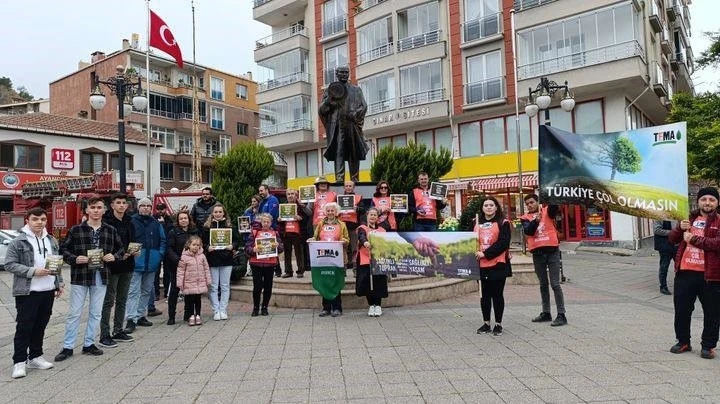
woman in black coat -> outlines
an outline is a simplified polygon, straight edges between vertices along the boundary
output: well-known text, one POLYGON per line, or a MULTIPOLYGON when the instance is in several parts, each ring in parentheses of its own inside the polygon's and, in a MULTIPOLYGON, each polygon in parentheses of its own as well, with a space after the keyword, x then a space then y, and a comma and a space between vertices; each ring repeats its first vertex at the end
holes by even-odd
MULTIPOLYGON (((179 290, 176 284, 177 267, 185 245, 190 236, 199 235, 199 232, 192 220, 188 211, 180 211, 177 215, 176 220, 176 224, 168 233, 167 238, 166 261, 169 265, 163 269, 168 272, 169 279, 171 280, 171 285, 168 296, 168 317, 167 324, 171 325, 175 324, 175 317, 179 290)), ((184 321, 188 321, 191 314, 188 309, 187 305, 183 318, 184 321)))

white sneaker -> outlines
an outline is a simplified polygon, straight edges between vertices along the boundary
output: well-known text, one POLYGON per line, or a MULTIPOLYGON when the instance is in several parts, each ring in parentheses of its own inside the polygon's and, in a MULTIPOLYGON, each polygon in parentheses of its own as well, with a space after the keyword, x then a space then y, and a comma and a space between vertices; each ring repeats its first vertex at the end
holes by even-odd
POLYGON ((218 312, 215 312, 213 318, 214 321, 220 321, 221 319, 221 314, 218 310, 218 312))
POLYGON ((34 358, 28 362, 27 367, 27 368, 34 369, 38 369, 45 370, 50 369, 54 367, 54 364, 46 360, 43 356, 39 356, 39 357, 34 358))
POLYGON ((381 306, 375 306, 375 315, 376 317, 380 317, 382 314, 382 310, 381 306))
POLYGON ((220 320, 226 320, 228 319, 227 312, 228 311, 221 311, 220 314, 220 320))
POLYGON ((375 306, 370 306, 367 314, 369 317, 373 317, 375 314, 375 306))
POLYGON ((27 375, 26 370, 26 363, 24 362, 14 363, 12 374, 12 378, 16 379, 19 378, 25 377, 27 375))

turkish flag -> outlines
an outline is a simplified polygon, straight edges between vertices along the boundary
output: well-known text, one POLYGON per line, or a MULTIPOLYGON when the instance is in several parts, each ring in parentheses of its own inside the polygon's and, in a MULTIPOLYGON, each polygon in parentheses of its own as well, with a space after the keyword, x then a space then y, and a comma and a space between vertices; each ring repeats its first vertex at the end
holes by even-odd
POLYGON ((165 22, 156 14, 150 9, 150 32, 149 45, 170 55, 175 59, 179 68, 183 68, 183 62, 181 50, 172 33, 165 22))

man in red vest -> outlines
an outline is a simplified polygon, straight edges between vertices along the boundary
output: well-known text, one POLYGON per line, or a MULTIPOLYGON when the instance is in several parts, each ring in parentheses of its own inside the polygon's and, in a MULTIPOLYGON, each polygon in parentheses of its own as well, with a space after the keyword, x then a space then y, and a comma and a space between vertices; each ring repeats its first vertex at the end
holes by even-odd
POLYGON ((421 171, 418 175, 418 185, 409 192, 408 197, 408 212, 414 216, 414 231, 437 231, 437 221, 438 217, 437 212, 445 207, 448 202, 430 198, 430 183, 428 174, 421 171))
POLYGON ((541 207, 535 194, 529 194, 524 197, 527 213, 520 218, 527 241, 528 250, 532 253, 535 272, 539 280, 542 305, 542 311, 539 316, 532 319, 533 322, 541 322, 552 321, 550 326, 561 326, 567 324, 565 312, 563 291, 560 284, 561 270, 561 259, 558 235, 554 222, 554 218, 558 212, 558 205, 553 205, 541 207), (549 287, 553 289, 557 310, 556 319, 552 320, 550 304, 549 287))
POLYGON ((356 230, 359 225, 358 217, 363 215, 365 210, 360 204, 362 196, 354 192, 355 183, 352 181, 344 181, 344 195, 352 195, 354 199, 354 209, 351 211, 341 211, 338 218, 343 221, 348 229, 350 240, 350 244, 346 250, 347 252, 347 259, 346 268, 349 269, 355 267, 355 259, 358 247, 358 237, 356 230))

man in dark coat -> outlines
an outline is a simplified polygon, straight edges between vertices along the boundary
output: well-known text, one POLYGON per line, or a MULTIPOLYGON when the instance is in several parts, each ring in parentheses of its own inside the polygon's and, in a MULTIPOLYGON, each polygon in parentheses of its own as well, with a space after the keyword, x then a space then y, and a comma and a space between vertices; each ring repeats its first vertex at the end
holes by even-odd
POLYGON ((345 180, 345 161, 348 161, 350 178, 354 182, 359 182, 359 166, 361 160, 365 160, 368 149, 363 136, 362 129, 367 108, 362 91, 359 87, 348 83, 349 73, 349 68, 345 66, 336 68, 336 76, 338 81, 331 83, 323 95, 319 108, 319 116, 325 128, 327 141, 327 147, 324 156, 327 161, 335 161, 335 180, 337 184, 343 184, 345 180))

